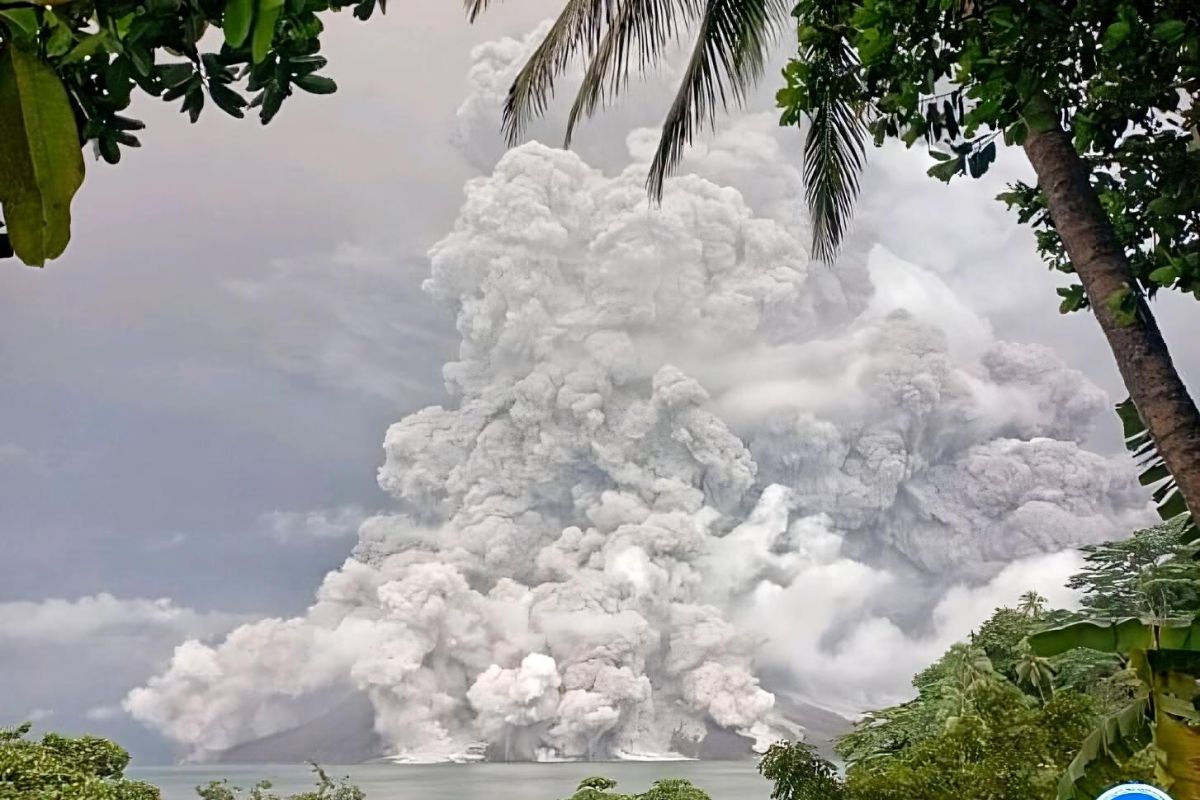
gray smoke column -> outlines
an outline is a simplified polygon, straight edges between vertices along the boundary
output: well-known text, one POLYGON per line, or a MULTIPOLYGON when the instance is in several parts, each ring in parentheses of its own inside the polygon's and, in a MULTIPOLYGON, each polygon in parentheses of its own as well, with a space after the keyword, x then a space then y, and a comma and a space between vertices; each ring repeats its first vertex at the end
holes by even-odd
POLYGON ((668 182, 660 209, 648 205, 643 187, 648 131, 629 134, 629 167, 605 175, 574 154, 531 143, 504 154, 489 175, 471 181, 455 228, 432 249, 427 293, 456 312, 460 354, 443 371, 452 402, 410 415, 388 429, 379 483, 402 511, 365 521, 351 559, 326 578, 306 616, 243 625, 214 647, 193 641, 181 646, 167 669, 125 700, 129 712, 186 746, 196 758, 314 720, 353 693, 368 696, 386 753, 415 760, 471 757, 542 759, 659 756, 714 729, 733 731, 760 745, 795 730, 776 706, 779 691, 848 713, 904 696, 909 675, 998 604, 1034 587, 1062 603, 1061 580, 1077 563, 1067 547, 1120 534, 1146 513, 1128 466, 1079 446, 1107 402, 1101 392, 1043 348, 994 341, 987 326, 929 273, 858 241, 835 271, 808 263, 797 171, 781 157, 772 119, 750 116, 692 154, 683 176, 668 182))

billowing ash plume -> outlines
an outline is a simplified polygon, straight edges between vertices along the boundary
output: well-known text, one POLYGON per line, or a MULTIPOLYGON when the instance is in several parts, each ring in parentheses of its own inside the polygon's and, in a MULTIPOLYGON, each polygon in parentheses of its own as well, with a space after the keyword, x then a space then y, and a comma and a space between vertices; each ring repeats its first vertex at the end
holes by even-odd
POLYGON ((1075 562, 1064 548, 1120 534, 1146 511, 1128 468, 1080 447, 1106 398, 1044 348, 992 341, 987 325, 960 305, 936 278, 881 251, 853 244, 836 271, 808 263, 795 169, 782 160, 767 121, 752 117, 691 155, 685 175, 669 182, 660 209, 647 205, 643 182, 648 131, 628 137, 634 165, 612 176, 591 168, 576 154, 529 143, 502 156, 491 175, 471 181, 455 229, 433 248, 426 291, 456 311, 460 356, 443 369, 451 401, 408 416, 388 430, 379 481, 402 511, 365 521, 351 559, 326 577, 305 617, 244 625, 219 644, 185 643, 166 671, 127 697, 126 708, 203 757, 243 742, 307 724, 354 695, 369 698, 381 751, 405 757, 588 758, 666 754, 721 730, 760 744, 793 731, 778 693, 847 711, 898 698, 912 671, 999 603, 1030 587, 1052 592, 1075 562))

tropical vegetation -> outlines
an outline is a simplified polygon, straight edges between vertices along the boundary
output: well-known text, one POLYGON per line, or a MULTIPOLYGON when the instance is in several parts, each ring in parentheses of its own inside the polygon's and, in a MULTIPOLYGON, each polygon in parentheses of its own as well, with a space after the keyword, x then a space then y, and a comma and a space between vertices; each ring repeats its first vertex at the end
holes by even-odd
POLYGON ((265 125, 296 90, 323 95, 337 90, 334 81, 320 73, 327 61, 320 53, 325 13, 349 8, 363 21, 384 8, 385 0, 42 0, 0 0, 0 258, 15 255, 24 263, 39 266, 63 253, 70 237, 71 202, 85 175, 82 147, 91 145, 99 158, 116 165, 125 148, 141 146, 136 134, 145 124, 125 114, 137 93, 177 103, 193 123, 198 120, 208 101, 228 115, 240 118, 254 112, 265 125), (205 36, 219 27, 221 36, 205 36))
MULTIPOLYGON (((110 740, 95 736, 70 737, 48 732, 38 741, 27 738, 32 726, 27 722, 15 728, 0 729, 0 800, 160 800, 160 790, 153 785, 123 777, 130 760, 128 752, 110 740)), ((314 789, 284 796, 273 793, 271 781, 262 780, 247 789, 231 785, 227 780, 213 781, 195 788, 200 800, 365 800, 365 793, 346 778, 335 782, 317 763, 311 763, 316 780, 314 789)), ((706 800, 704 796, 658 795, 646 800, 706 800)))
POLYGON ((1052 609, 1037 592, 1026 592, 1012 608, 1000 608, 974 632, 914 678, 914 700, 866 714, 835 746, 845 765, 844 778, 806 743, 780 743, 767 752, 759 769, 775 785, 774 800, 874 800, 980 798, 991 800, 1089 800, 1114 783, 1139 779, 1167 789, 1176 800, 1200 798, 1193 761, 1200 732, 1197 696, 1200 570, 1193 546, 1183 543, 1184 519, 1138 532, 1127 540, 1083 547, 1084 567, 1068 584, 1083 594, 1080 610, 1052 609))
POLYGON ((349 778, 345 777, 337 782, 333 781, 322 767, 310 761, 316 779, 316 785, 313 790, 292 794, 285 797, 272 792, 272 782, 265 780, 260 781, 247 790, 229 784, 228 780, 213 781, 195 788, 201 800, 365 800, 366 795, 359 787, 349 782, 349 778))
POLYGON ((15 728, 0 729, 0 797, 4 800, 141 800, 159 800, 159 790, 147 783, 126 779, 123 774, 129 762, 129 754, 113 742, 96 736, 68 737, 48 732, 38 741, 28 738, 31 723, 25 723, 15 728))
POLYGON ((592 776, 584 779, 579 783, 576 792, 567 800, 711 800, 708 794, 685 779, 662 779, 655 781, 649 789, 639 794, 623 794, 615 791, 618 782, 604 776, 592 776))

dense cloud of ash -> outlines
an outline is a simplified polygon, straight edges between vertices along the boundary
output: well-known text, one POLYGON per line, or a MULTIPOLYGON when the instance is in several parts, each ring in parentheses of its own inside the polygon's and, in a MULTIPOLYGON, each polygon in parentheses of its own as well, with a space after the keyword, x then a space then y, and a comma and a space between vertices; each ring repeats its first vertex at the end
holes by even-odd
MULTIPOLYGON (((502 156, 488 175, 470 181, 455 228, 432 249, 426 293, 455 312, 460 350, 442 370, 452 402, 407 416, 387 430, 379 482, 404 511, 364 521, 351 559, 326 578, 306 616, 244 625, 219 645, 184 644, 167 670, 127 697, 126 709, 201 756, 314 719, 352 691, 366 694, 375 708, 375 728, 391 754, 424 759, 458 757, 483 745, 496 758, 590 758, 661 753, 714 727, 737 732, 760 745, 793 729, 776 708, 775 691, 847 712, 902 697, 909 675, 999 604, 1032 587, 1051 594, 1076 564, 1071 546, 1119 535, 1144 517, 1147 507, 1128 466, 1080 447, 1107 398, 1045 348, 1000 341, 937 277, 857 238, 836 270, 807 262, 807 231, 798 212, 799 174, 783 160, 769 119, 750 115, 694 150, 657 209, 647 204, 643 183, 649 130, 629 134, 627 168, 602 173, 575 154, 531 142, 502 156)), ((521 47, 509 41, 481 51, 476 84, 486 83, 521 47)), ((490 103, 490 95, 464 104, 464 143, 490 103)))

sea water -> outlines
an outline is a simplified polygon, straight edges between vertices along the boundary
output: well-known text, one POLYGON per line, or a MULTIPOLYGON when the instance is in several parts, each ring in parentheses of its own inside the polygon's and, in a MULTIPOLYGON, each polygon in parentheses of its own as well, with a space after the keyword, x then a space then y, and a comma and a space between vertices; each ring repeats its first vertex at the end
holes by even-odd
MULTIPOLYGON (((597 774, 617 780, 619 792, 642 793, 656 778, 687 778, 716 800, 768 800, 771 784, 757 774, 755 761, 604 762, 600 763, 399 765, 382 763, 324 767, 334 780, 347 776, 365 792, 367 800, 561 800, 570 796, 581 779, 597 774)), ((263 778, 272 781, 274 791, 282 795, 314 788, 314 777, 308 765, 193 765, 183 766, 134 768, 127 771, 128 777, 149 782, 161 788, 162 800, 197 800, 195 787, 214 779, 228 778, 230 785, 247 788, 263 778)))

